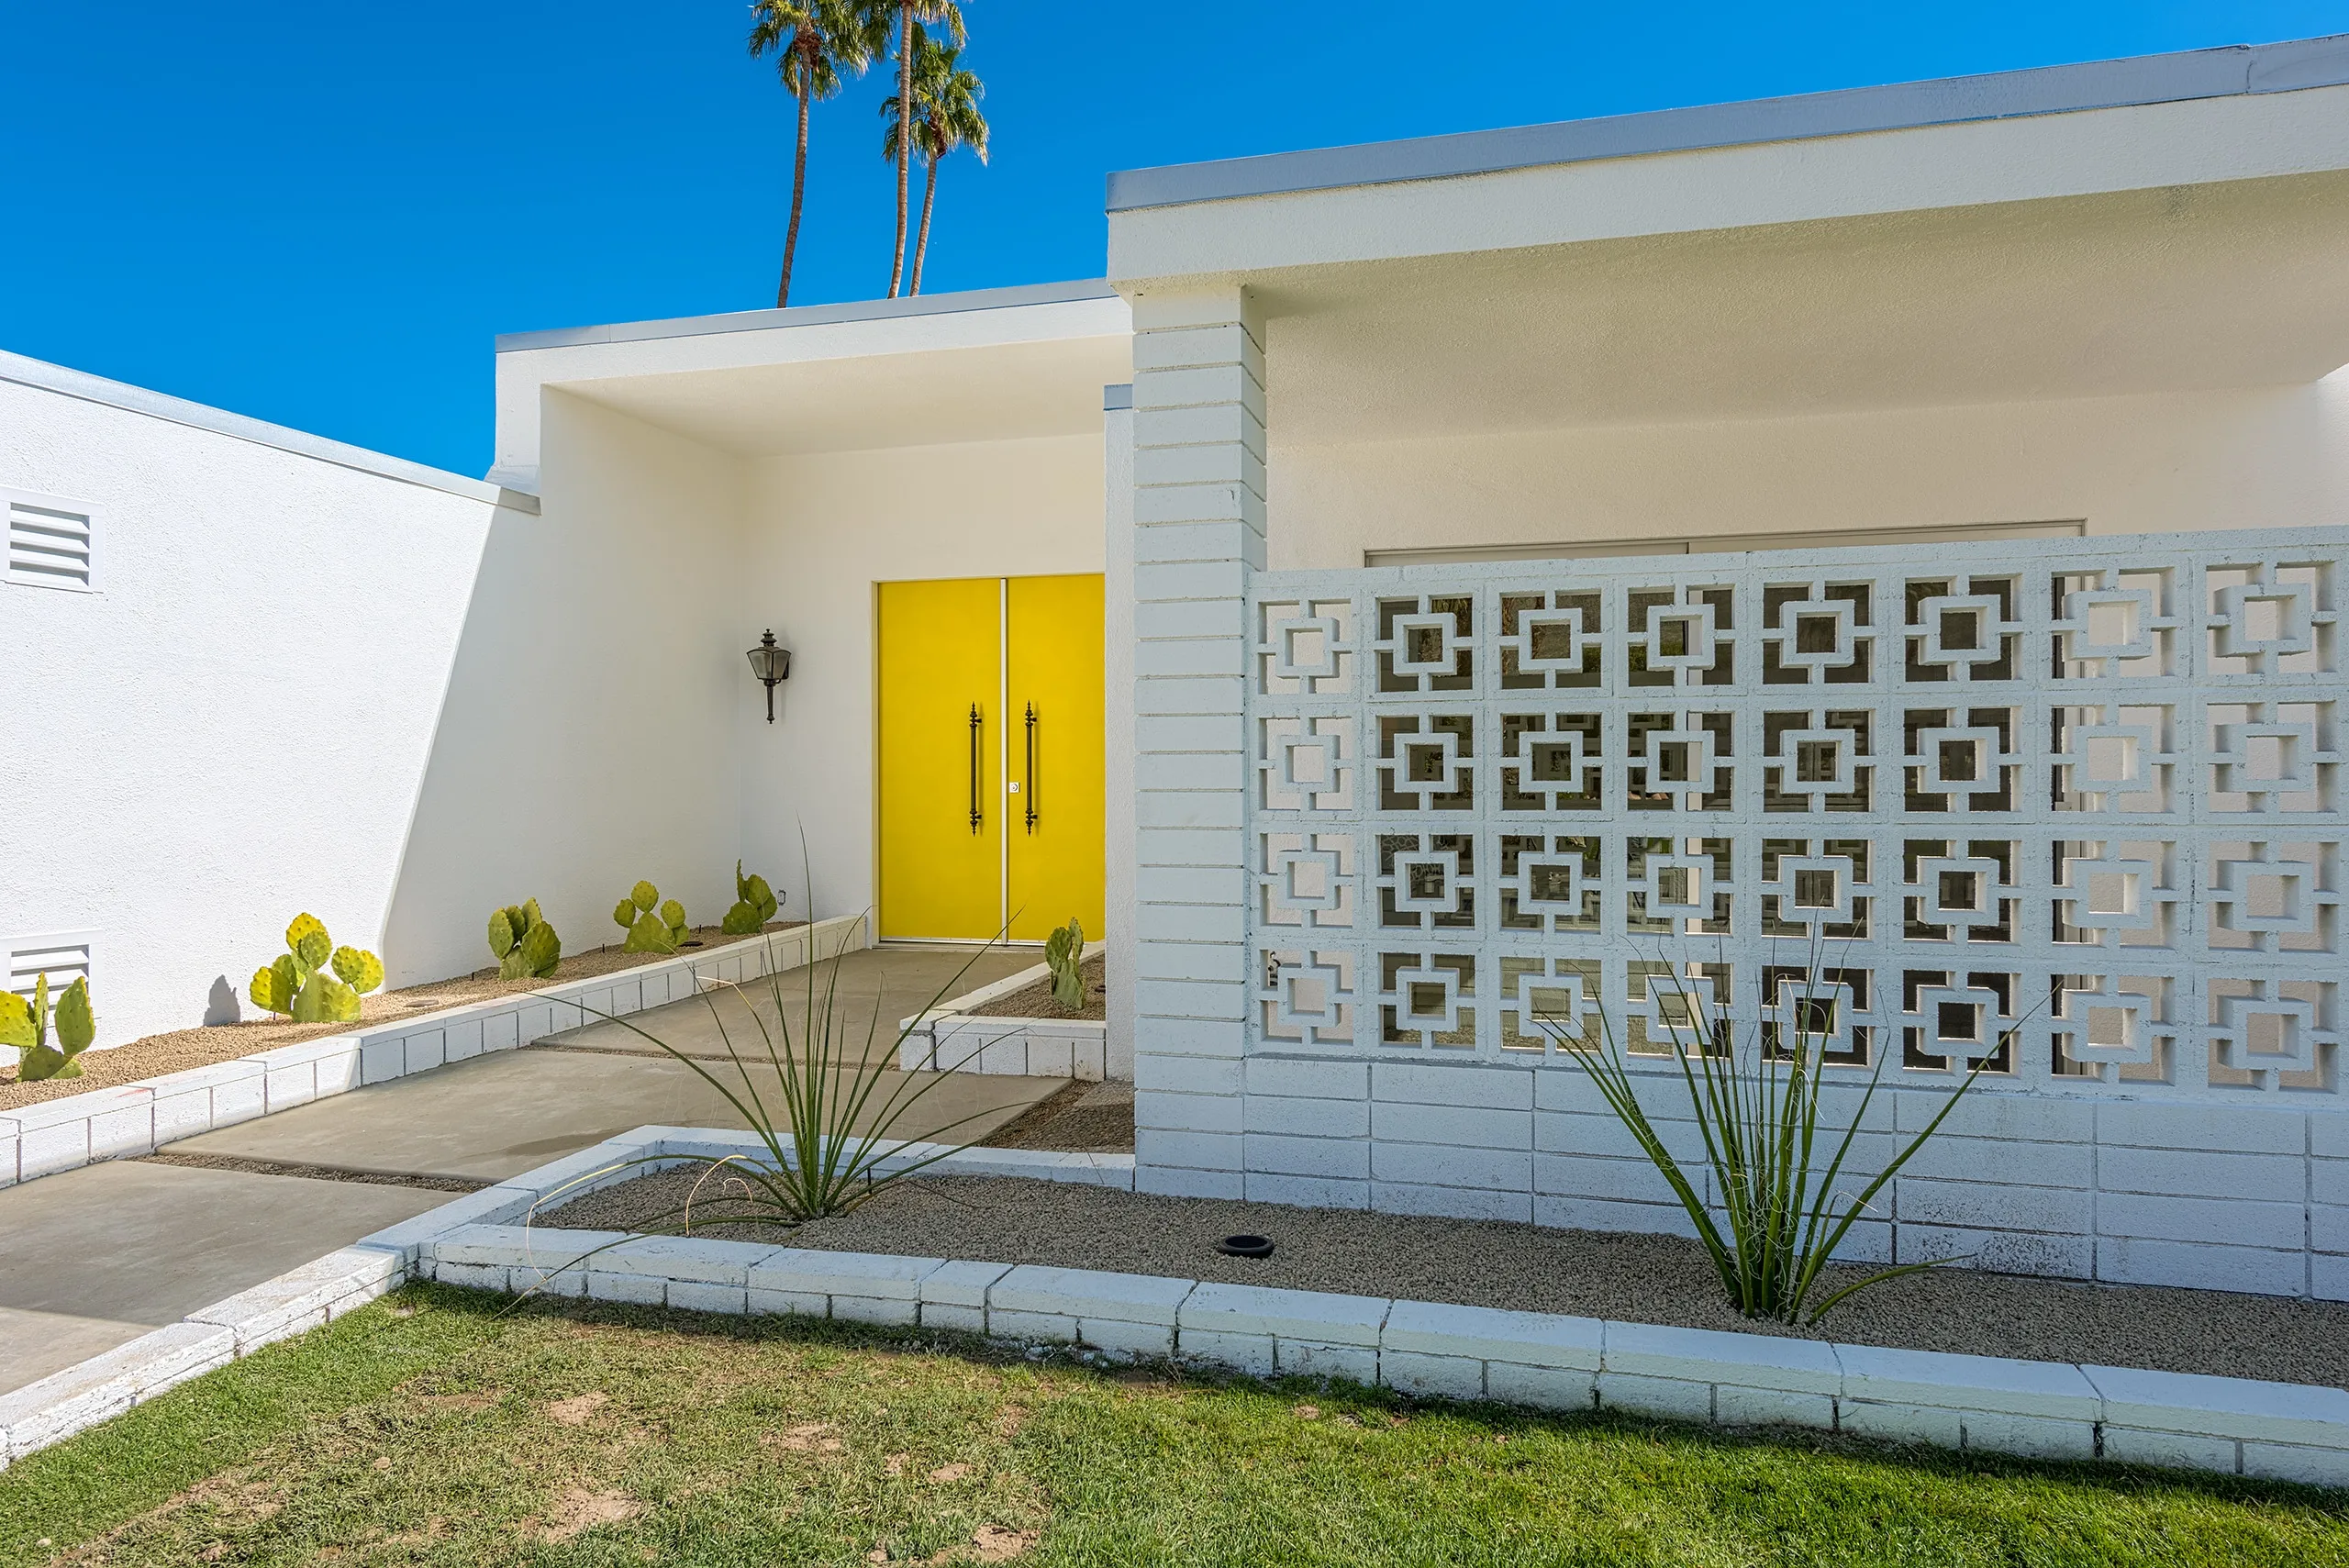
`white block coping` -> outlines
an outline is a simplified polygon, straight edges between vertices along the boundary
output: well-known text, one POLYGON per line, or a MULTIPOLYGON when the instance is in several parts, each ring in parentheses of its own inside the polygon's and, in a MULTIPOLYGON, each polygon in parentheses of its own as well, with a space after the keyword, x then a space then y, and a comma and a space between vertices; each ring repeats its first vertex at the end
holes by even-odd
MULTIPOLYGON (((2349 1391, 2323 1386, 1913 1351, 1536 1313, 1035 1265, 819 1251, 785 1245, 554 1229, 529 1223, 534 1207, 675 1163, 764 1151, 750 1134, 647 1126, 440 1207, 8 1396, 0 1396, 0 1462, 25 1456, 235 1357, 340 1315, 410 1277, 510 1293, 531 1291, 702 1311, 781 1315, 972 1332, 1019 1342, 1073 1344, 1118 1359, 1165 1357, 1264 1375, 1306 1373, 1385 1385, 1410 1396, 1492 1401, 1559 1410, 1605 1409, 1722 1425, 1804 1427, 1975 1451, 2199 1469, 2335 1487, 2349 1486, 2349 1391)), ((1131 1186, 1130 1156, 966 1149, 928 1167, 940 1174, 996 1174, 1131 1186)), ((937 1145, 898 1144, 885 1158, 893 1165, 939 1153, 937 1145)))
MULTIPOLYGON (((1040 963, 943 1002, 937 1007, 903 1020, 898 1065, 902 1071, 954 1071, 993 1074, 1056 1077, 1099 1083, 1108 1076, 1107 1021, 1028 1018, 1005 1016, 972 1016, 974 1010, 1049 977, 1049 964, 1040 963)), ((1087 942, 1079 960, 1085 962, 1107 951, 1103 941, 1087 942)))
POLYGON ((623 1017, 693 995, 714 985, 758 979, 772 967, 788 970, 819 957, 870 945, 869 926, 862 913, 740 940, 635 967, 485 1001, 415 1015, 219 1062, 0 1112, 0 1188, 109 1159, 142 1156, 173 1141, 492 1051, 515 1049, 607 1016, 623 1017))

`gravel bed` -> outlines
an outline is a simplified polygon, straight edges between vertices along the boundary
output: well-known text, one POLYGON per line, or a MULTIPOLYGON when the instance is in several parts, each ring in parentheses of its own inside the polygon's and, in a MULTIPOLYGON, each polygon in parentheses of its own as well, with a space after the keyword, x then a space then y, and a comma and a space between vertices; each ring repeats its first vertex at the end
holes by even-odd
POLYGON ((1097 956, 1084 962, 1080 971, 1086 995, 1086 1004, 1076 1009, 1066 1008, 1054 998, 1050 976, 989 1002, 972 1008, 963 1016, 1101 1021, 1106 1019, 1105 957, 1097 956))
MULTIPOLYGON (((16 1081, 14 1066, 0 1070, 0 1111, 231 1060, 284 1046, 492 999, 662 962, 675 955, 628 951, 617 942, 564 956, 551 979, 505 980, 494 965, 464 975, 362 996, 360 1023, 297 1023, 268 1015, 240 1022, 169 1031, 102 1050, 90 1050, 75 1059, 83 1070, 78 1076, 25 1084, 16 1081)), ((692 929, 687 939, 696 947, 713 947, 739 940, 714 925, 692 929)), ((767 924, 766 932, 779 934, 807 923, 786 918, 767 924)), ((257 1011, 241 990, 237 994, 240 1010, 257 1011)), ((93 999, 102 1008, 103 995, 93 999)))
POLYGON ((1134 1148, 1134 1091, 1131 1083, 1074 1081, 982 1140, 985 1146, 1048 1151, 1131 1153, 1134 1148))
MULTIPOLYGON (((922 1176, 886 1188, 851 1214, 799 1228, 704 1222, 725 1215, 714 1179, 696 1199, 695 1234, 835 1250, 1066 1266, 1435 1301, 1915 1349, 2349 1386, 2349 1305, 2148 1286, 2101 1285, 1950 1268, 1887 1282, 1843 1302, 1817 1330, 1745 1320, 1724 1304, 1720 1285, 1696 1242, 1671 1237, 1562 1230, 1516 1224, 1161 1196, 1027 1180, 922 1176), (1228 1258, 1213 1250, 1217 1239, 1242 1231, 1274 1238, 1277 1253, 1263 1262, 1228 1258)), ((665 1228, 699 1176, 698 1169, 662 1173, 587 1195, 538 1219, 540 1224, 586 1229, 665 1228)), ((1830 1270, 1829 1288, 1859 1273, 1830 1270)))

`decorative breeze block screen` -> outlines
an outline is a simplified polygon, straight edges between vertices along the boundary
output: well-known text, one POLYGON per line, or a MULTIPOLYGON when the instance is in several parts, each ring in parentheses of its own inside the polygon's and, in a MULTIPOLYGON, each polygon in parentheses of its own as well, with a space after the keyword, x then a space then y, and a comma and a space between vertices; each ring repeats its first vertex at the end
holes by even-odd
POLYGON ((1937 561, 1898 548, 1256 575, 1250 592, 1251 1050, 1396 1058, 1557 1059, 1556 1030, 1609 1018, 1633 1051, 1664 1051, 1683 989, 1727 1001, 1736 1023, 1831 1023, 1839 1061, 1886 1063, 1911 1081, 1949 1080, 1989 1056, 1992 1079, 2057 1092, 2102 1088, 2219 1096, 2337 1092, 2343 957, 2341 603, 2349 538, 2310 530, 1963 545, 1937 561))

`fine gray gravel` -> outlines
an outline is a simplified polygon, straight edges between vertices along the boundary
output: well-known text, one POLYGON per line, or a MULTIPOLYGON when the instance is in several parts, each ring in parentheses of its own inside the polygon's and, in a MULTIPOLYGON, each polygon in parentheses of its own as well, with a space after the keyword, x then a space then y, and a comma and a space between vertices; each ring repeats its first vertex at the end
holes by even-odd
MULTIPOLYGON (((1818 1329, 1797 1330, 1737 1316, 1697 1243, 1675 1238, 1561 1230, 1515 1224, 1160 1196, 1024 1179, 915 1178, 884 1190, 853 1212, 798 1229, 707 1222, 721 1215, 714 1179, 696 1200, 694 1234, 834 1250, 1068 1266, 1568 1314, 1685 1327, 1810 1337, 1902 1348, 2103 1364, 2349 1386, 2349 1305, 2147 1286, 2099 1285, 1947 1269, 1890 1281, 1844 1301, 1818 1329), (1218 1254, 1215 1240, 1234 1232, 1261 1232, 1278 1243, 1273 1259, 1253 1262, 1218 1254)), ((676 1170, 598 1191, 540 1218, 540 1223, 577 1229, 668 1229, 699 1172, 676 1170)), ((1828 1289, 1858 1273, 1831 1271, 1828 1289)))

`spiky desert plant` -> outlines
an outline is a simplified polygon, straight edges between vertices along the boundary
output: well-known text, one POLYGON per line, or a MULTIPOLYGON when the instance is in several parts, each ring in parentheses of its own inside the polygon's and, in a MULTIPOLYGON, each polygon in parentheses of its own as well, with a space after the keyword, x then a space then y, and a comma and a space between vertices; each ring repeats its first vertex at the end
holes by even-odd
POLYGON ((288 951, 253 975, 249 994, 255 1006, 301 1023, 357 1021, 362 1015, 361 996, 383 984, 384 973, 381 960, 371 952, 347 946, 335 947, 323 923, 306 911, 290 923, 285 937, 288 951))
POLYGON ((559 935, 544 919, 535 897, 521 906, 495 910, 488 922, 487 938, 490 950, 497 961, 501 979, 551 978, 559 964, 562 950, 559 935))
POLYGON ((59 997, 51 1013, 48 973, 38 974, 30 999, 12 992, 0 992, 0 1045, 15 1046, 20 1052, 17 1073, 18 1083, 80 1077, 83 1068, 74 1059, 92 1043, 95 1029, 85 977, 76 977, 59 997), (56 1043, 51 1045, 49 1033, 53 1020, 56 1043))
POLYGON ((763 877, 754 873, 745 877, 741 862, 738 860, 735 875, 739 900, 729 907, 721 923, 721 930, 728 935, 750 935, 759 933, 779 910, 780 901, 763 877))
POLYGON ((662 901, 656 885, 641 880, 614 908, 613 920, 629 931, 622 947, 628 951, 672 954, 679 951, 690 930, 684 906, 675 899, 662 901))
MULTIPOLYGON (((1834 1290, 1805 1312, 1824 1269, 1878 1194, 1937 1131, 2001 1050, 1984 1054, 1922 1129, 1898 1147, 1878 1172, 1853 1193, 1846 1169, 1890 1053, 1876 1049, 1849 1121, 1838 1129, 1825 1117, 1821 1095, 1830 1077, 1829 1050, 1851 1021, 1840 1016, 1850 995, 1821 969, 1816 946, 1800 978, 1779 978, 1779 997, 1761 996, 1765 1015, 1773 999, 1784 1002, 1773 1023, 1755 1022, 1742 1041, 1736 1038, 1726 999, 1698 995, 1675 964, 1658 963, 1671 977, 1655 994, 1663 1028, 1649 1028, 1649 1042, 1661 1032, 1686 1092, 1717 1200, 1709 1206, 1699 1187, 1705 1176, 1674 1155, 1642 1106, 1634 1072, 1607 1006, 1598 1006, 1596 1030, 1575 1019, 1537 1014, 1536 1025, 1577 1062, 1682 1205, 1732 1305, 1746 1318, 1812 1323, 1859 1290, 1961 1260, 1954 1254, 1883 1269, 1834 1290)), ((2014 1050, 2020 1020, 1999 1039, 2003 1051, 2014 1050)))
POLYGON ((1081 924, 1074 916, 1066 925, 1051 932, 1045 945, 1045 960, 1053 980, 1053 1000, 1072 1010, 1083 1007, 1085 999, 1082 966, 1085 939, 1081 924))
MULTIPOLYGON (((950 1073, 900 1072, 895 1067, 912 1026, 960 990, 980 957, 1000 944, 1000 934, 960 967, 883 1045, 884 987, 878 988, 869 1016, 851 1018, 840 994, 841 951, 803 966, 804 995, 792 1001, 771 937, 764 979, 702 993, 722 1043, 719 1058, 685 1053, 630 1018, 599 1013, 595 1016, 628 1029, 699 1076, 730 1106, 761 1145, 759 1153, 715 1160, 703 1178, 722 1177, 729 1197, 719 1216, 701 1223, 768 1224, 783 1229, 848 1211, 968 1145, 951 1136, 990 1113, 985 1109, 940 1123, 916 1119, 917 1107, 950 1073), (741 995, 757 1042, 718 1006, 721 991, 741 995), (763 985, 772 1004, 774 1026, 753 999, 763 985)), ((532 1214, 632 1173, 673 1167, 674 1158, 646 1155, 590 1171, 543 1195, 532 1214)), ((694 1227, 694 1196, 639 1225, 639 1233, 680 1235, 694 1227)), ((594 1251, 564 1266, 583 1265, 594 1251)))

